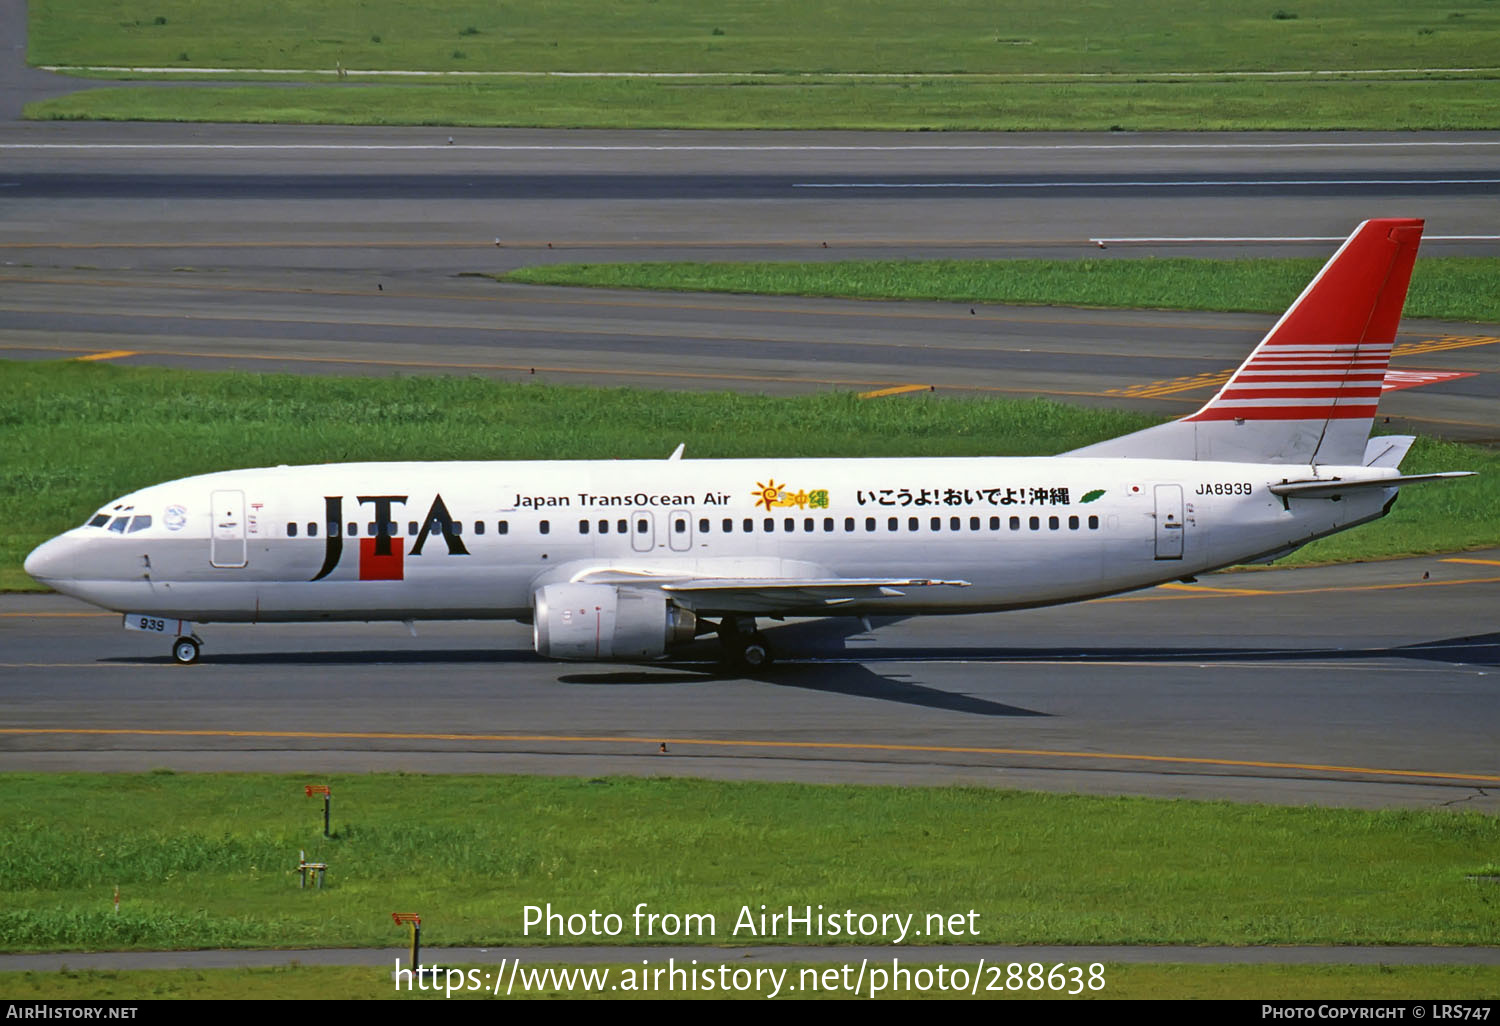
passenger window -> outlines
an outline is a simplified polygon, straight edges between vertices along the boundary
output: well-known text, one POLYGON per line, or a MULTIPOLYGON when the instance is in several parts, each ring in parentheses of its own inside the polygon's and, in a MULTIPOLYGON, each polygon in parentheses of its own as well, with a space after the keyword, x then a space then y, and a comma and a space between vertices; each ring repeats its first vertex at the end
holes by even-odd
POLYGON ((1013 516, 1009 518, 1009 528, 1013 531, 1017 531, 1021 529, 1021 519, 1017 516, 1013 516))
MULTIPOLYGON (((976 516, 970 516, 969 530, 973 531, 977 531, 981 529, 981 525, 980 518, 976 516)), ((998 527, 998 521, 997 519, 995 526, 998 527)))
POLYGON ((804 519, 804 531, 811 532, 815 531, 815 522, 814 518, 809 517, 804 519))
POLYGON ((476 521, 474 524, 474 533, 477 535, 483 535, 485 530, 485 525, 483 521, 476 521))
POLYGON ((743 530, 746 534, 752 532, 754 528, 754 523, 752 518, 745 518, 743 521, 743 530))
POLYGON ((579 532, 582 536, 588 534, 590 529, 590 523, 586 520, 579 520, 579 532))
POLYGON ((1078 516, 1074 515, 1069 517, 1068 526, 1070 530, 1077 530, 1081 524, 1078 516))
POLYGON ((867 517, 865 521, 865 530, 868 532, 872 532, 876 530, 876 519, 873 517, 867 517))
POLYGON ((317 522, 308 522, 306 532, 308 537, 317 537, 318 533, 318 526, 317 522))
POLYGON ((908 530, 913 531, 918 530, 919 522, 918 517, 908 517, 908 530))
POLYGON ((845 532, 853 532, 855 529, 855 519, 851 517, 846 517, 844 523, 844 528, 845 532))
POLYGON ((335 521, 327 521, 327 533, 331 536, 339 534, 339 524, 335 521))
POLYGON ((298 533, 298 525, 294 522, 287 522, 286 529, 287 537, 296 538, 298 533))
POLYGON ((367 535, 371 537, 376 535, 376 522, 367 522, 367 535))
POLYGON ((699 523, 699 532, 705 534, 709 532, 710 526, 710 521, 706 518, 700 518, 699 523))
POLYGON ((348 536, 353 537, 357 536, 357 525, 354 521, 347 524, 347 532, 348 536))
POLYGON ((642 534, 648 533, 648 522, 644 517, 636 522, 636 532, 642 534))
POLYGON ((787 517, 784 521, 784 529, 788 532, 794 532, 796 528, 795 518, 787 517))
POLYGON ((462 522, 456 521, 452 523, 451 528, 453 535, 458 536, 462 534, 462 522))
POLYGON ((896 517, 890 517, 888 520, 888 530, 893 531, 897 531, 899 528, 899 519, 896 517))
POLYGON ((407 526, 407 532, 408 536, 416 536, 418 532, 418 524, 414 521, 408 521, 407 526))
POLYGON ((616 532, 620 534, 627 534, 627 521, 624 519, 619 519, 616 523, 616 532))
POLYGON ((774 532, 774 518, 766 517, 763 524, 764 530, 768 533, 774 532))
POLYGON ((502 520, 497 522, 497 534, 504 535, 508 534, 508 520, 502 520))
POLYGON ((956 531, 961 530, 961 523, 960 518, 955 516, 950 518, 950 529, 956 531))
POLYGON ((940 531, 942 527, 942 522, 941 517, 932 517, 930 521, 930 528, 934 531, 940 531))
POLYGON ((1091 515, 1088 519, 1088 528, 1092 530, 1098 529, 1099 525, 1099 519, 1097 515, 1091 515))
POLYGON ((733 529, 733 520, 730 518, 724 518, 721 525, 723 533, 732 533, 733 529))
POLYGON ((1029 518, 1029 528, 1032 530, 1040 530, 1040 521, 1038 517, 1034 516, 1029 518))
POLYGON ((1050 516, 1048 519, 1048 524, 1049 530, 1055 530, 1059 529, 1060 525, 1059 517, 1055 516, 1050 516))
POLYGON ((609 522, 606 518, 598 522, 598 534, 609 534, 609 522))
POLYGON ((673 529, 675 534, 684 534, 687 530, 687 520, 681 516, 674 519, 673 529))
POLYGON ((547 520, 541 520, 539 523, 539 533, 545 535, 550 534, 550 522, 547 520))
POLYGON ((833 532, 835 529, 835 523, 834 519, 830 517, 825 517, 823 523, 823 529, 825 533, 833 532))

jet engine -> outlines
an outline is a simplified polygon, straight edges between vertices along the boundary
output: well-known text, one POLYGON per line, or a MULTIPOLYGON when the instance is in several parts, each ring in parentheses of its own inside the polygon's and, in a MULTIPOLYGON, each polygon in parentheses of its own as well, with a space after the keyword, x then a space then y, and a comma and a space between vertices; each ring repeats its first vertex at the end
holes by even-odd
POLYGON ((600 584, 557 583, 544 586, 534 593, 534 648, 543 657, 567 660, 647 660, 663 655, 670 646, 694 639, 698 621, 692 611, 675 606, 659 592, 635 590, 600 584))

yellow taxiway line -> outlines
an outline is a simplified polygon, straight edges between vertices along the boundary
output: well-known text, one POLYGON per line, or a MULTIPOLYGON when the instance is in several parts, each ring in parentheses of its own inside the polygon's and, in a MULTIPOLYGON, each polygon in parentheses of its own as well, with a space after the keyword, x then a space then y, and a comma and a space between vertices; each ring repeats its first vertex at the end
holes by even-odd
POLYGON ((289 740, 355 740, 554 743, 561 744, 620 744, 645 746, 654 753, 661 746, 820 750, 1012 756, 1163 763, 1220 767, 1285 770, 1326 773, 1390 776, 1407 778, 1500 783, 1500 776, 1490 775, 1321 764, 1121 753, 988 747, 888 744, 822 741, 777 741, 750 739, 713 739, 648 736, 576 736, 570 735, 280 731, 93 728, 0 728, 0 735, 25 736, 60 735, 225 738, 289 740))
POLYGON ((919 391, 935 391, 935 386, 920 384, 908 384, 859 393, 858 397, 862 399, 871 399, 919 391))
POLYGON ((71 358, 73 362, 82 362, 103 361, 117 359, 141 354, 137 351, 119 350, 109 350, 79 356, 71 358))
MULTIPOLYGON (((1500 583, 1500 576, 1450 580, 1428 580, 1365 585, 1350 585, 1279 589, 1225 588, 1169 583, 1157 586, 1156 590, 1172 592, 1168 594, 1123 595, 1095 600, 1102 602, 1131 602, 1158 601, 1202 597, 1224 598, 1239 597, 1267 597, 1352 592, 1361 592, 1496 583, 1500 583)), ((1487 562, 1475 560, 1459 562, 1487 562)), ((1491 565, 1500 565, 1499 561, 1491 565)))

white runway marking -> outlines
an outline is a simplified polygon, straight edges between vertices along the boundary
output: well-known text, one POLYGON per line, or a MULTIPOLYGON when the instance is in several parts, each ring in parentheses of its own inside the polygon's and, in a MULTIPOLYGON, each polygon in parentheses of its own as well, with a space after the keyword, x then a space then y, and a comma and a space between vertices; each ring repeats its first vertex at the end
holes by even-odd
POLYGON ((0 151, 153 151, 224 151, 389 152, 446 150, 458 152, 918 152, 963 152, 1193 150, 1249 151, 1343 149, 1455 149, 1500 147, 1500 139, 1484 140, 1454 140, 1226 143, 1222 142, 1034 143, 770 144, 724 144, 490 143, 227 143, 179 142, 123 143, 62 142, 0 142, 0 151))
POLYGON ((588 78, 750 80, 918 80, 1001 81, 1030 79, 1075 80, 1214 78, 1287 78, 1356 75, 1408 75, 1492 73, 1500 68, 1472 67, 1360 69, 1321 69, 1124 72, 760 72, 710 71, 667 72, 615 71, 509 70, 406 70, 338 68, 244 68, 160 66, 87 66, 45 65, 40 70, 55 72, 101 72, 179 76, 206 75, 298 75, 412 78, 588 78))
POLYGON ((1256 179, 1161 181, 1143 180, 1112 181, 962 182, 885 182, 793 183, 793 188, 837 190, 970 189, 1180 188, 1241 187, 1272 186, 1380 186, 1500 184, 1500 178, 1453 178, 1449 179, 1256 179))
MULTIPOLYGON (((1343 242, 1344 236, 1227 237, 1091 237, 1087 241, 1097 244, 1169 243, 1311 243, 1343 242)), ((1423 238, 1424 243, 1443 241, 1500 241, 1500 235, 1429 235, 1423 238)))

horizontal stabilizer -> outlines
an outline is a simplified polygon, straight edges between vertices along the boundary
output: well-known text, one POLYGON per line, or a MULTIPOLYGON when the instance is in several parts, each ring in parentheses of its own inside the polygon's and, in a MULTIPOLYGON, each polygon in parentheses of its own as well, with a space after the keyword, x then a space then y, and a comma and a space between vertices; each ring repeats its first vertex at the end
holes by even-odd
POLYGON ((1368 438, 1363 459, 1364 466, 1397 468, 1415 441, 1415 436, 1384 435, 1368 438))
POLYGON ((1336 479, 1310 480, 1272 484, 1268 489, 1274 494, 1285 497, 1308 498, 1333 498, 1352 491, 1375 488, 1394 488, 1409 484, 1452 479, 1473 476, 1473 472, 1456 471, 1348 481, 1336 479))

